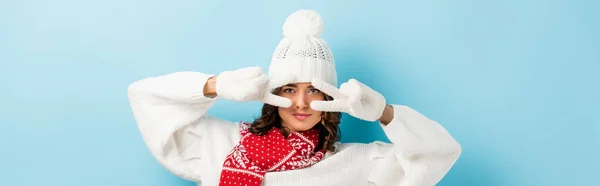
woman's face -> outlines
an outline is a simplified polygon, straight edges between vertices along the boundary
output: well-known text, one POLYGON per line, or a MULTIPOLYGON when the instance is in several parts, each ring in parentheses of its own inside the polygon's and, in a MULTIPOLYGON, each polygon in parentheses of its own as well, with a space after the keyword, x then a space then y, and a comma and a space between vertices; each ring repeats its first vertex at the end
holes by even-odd
POLYGON ((310 108, 310 104, 312 100, 324 100, 325 96, 322 92, 312 86, 311 83, 296 83, 292 84, 289 84, 282 87, 281 88, 280 96, 288 98, 292 101, 292 105, 288 108, 278 107, 278 111, 280 116, 282 120, 282 125, 292 132, 306 131, 312 128, 321 121, 322 112, 314 110, 310 108))

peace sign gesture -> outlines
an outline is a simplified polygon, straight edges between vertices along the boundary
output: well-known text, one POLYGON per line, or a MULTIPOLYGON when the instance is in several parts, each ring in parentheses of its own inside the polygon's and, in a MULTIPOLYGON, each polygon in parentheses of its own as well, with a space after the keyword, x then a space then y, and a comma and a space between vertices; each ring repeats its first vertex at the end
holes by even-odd
POLYGON ((345 112, 356 118, 368 121, 377 121, 382 115, 386 105, 385 97, 379 93, 355 79, 350 79, 349 81, 342 84, 339 89, 319 79, 313 79, 312 86, 318 89, 324 93, 332 97, 335 100, 329 101, 312 101, 310 105, 312 109, 321 111, 338 112, 345 112))
POLYGON ((285 76, 274 78, 269 78, 259 66, 255 66, 253 67, 248 67, 230 71, 221 72, 216 78, 216 89, 217 95, 225 99, 242 102, 251 101, 260 101, 272 105, 280 107, 288 107, 292 104, 290 99, 273 94, 271 91, 276 88, 295 81, 293 76, 285 76))

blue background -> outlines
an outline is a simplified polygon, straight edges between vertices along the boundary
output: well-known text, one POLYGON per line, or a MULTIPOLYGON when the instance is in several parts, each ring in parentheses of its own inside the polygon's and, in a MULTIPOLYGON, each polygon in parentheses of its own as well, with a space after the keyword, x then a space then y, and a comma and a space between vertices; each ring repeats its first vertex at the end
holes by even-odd
MULTIPOLYGON (((301 8, 310 8, 320 12, 325 22, 324 38, 335 53, 340 82, 354 77, 384 94, 391 103, 408 105, 442 124, 463 145, 464 153, 453 168, 439 185, 483 185, 488 186, 521 185, 592 185, 597 182, 600 152, 600 50, 599 1, 517 0, 495 1, 464 0, 378 1, 247 1, 215 0, 207 1, 177 0, 171 1, 143 0, 54 0, 1 0, 0 5, 0 129, 0 185, 83 185, 190 186, 194 184, 175 177, 157 164, 144 145, 130 110, 126 94, 127 85, 138 79, 184 70, 193 70, 212 73, 255 65, 267 68, 272 52, 282 36, 281 25, 290 13, 301 8)), ((376 124, 358 121, 345 114, 342 132, 344 142, 370 142, 374 140, 388 141, 376 124)), ((232 120, 249 120, 258 115, 260 103, 235 103, 222 100, 208 113, 232 120)))

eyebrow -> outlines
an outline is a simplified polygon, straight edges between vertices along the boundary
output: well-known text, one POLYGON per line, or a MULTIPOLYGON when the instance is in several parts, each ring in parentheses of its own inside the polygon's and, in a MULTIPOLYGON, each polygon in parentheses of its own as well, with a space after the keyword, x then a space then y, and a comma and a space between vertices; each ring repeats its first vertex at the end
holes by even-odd
MULTIPOLYGON (((288 85, 284 85, 285 88, 285 86, 290 87, 297 88, 297 85, 295 84, 286 84, 288 85)), ((306 88, 316 88, 314 86, 310 85, 310 86, 306 88)))

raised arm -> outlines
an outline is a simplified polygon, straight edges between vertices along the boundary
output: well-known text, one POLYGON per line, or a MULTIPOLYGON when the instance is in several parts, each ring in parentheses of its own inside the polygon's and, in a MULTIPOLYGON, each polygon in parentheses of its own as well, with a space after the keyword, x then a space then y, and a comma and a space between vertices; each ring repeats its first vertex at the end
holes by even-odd
MULTIPOLYGON (((460 144, 441 125, 409 107, 401 105, 393 105, 389 108, 393 115, 389 124, 382 120, 379 122, 387 136, 393 145, 392 153, 383 153, 383 157, 392 160, 397 163, 397 166, 381 163, 376 167, 376 171, 386 174, 390 177, 398 177, 403 176, 393 185, 404 186, 432 186, 436 184, 444 177, 454 164, 459 157, 462 151, 460 144), (400 169, 393 169, 397 167, 400 169)), ((393 180, 380 178, 373 181, 389 180, 393 180)), ((382 152, 386 152, 385 148, 382 148, 382 152)))
POLYGON ((434 185, 442 179, 455 162, 461 153, 461 147, 454 139, 442 126, 407 106, 397 105, 387 105, 385 97, 379 93, 355 79, 351 79, 347 82, 342 84, 339 89, 320 80, 316 79, 311 82, 313 86, 333 97, 334 101, 313 101, 310 106, 316 110, 345 112, 360 119, 368 121, 379 121, 387 136, 393 144, 386 144, 374 146, 373 152, 375 161, 369 180, 377 185, 414 186, 429 186, 434 185))
POLYGON ((206 162, 201 159, 220 154, 225 154, 227 150, 232 148, 239 137, 239 127, 231 122, 207 116, 206 112, 215 102, 214 82, 207 83, 212 75, 195 72, 177 72, 170 74, 138 80, 129 86, 128 93, 130 104, 136 121, 144 141, 152 154, 160 164, 176 175, 185 179, 196 182, 200 181, 203 169, 208 169, 206 162), (214 146, 209 143, 213 139, 222 139, 219 146, 214 146))
POLYGON ((223 71, 216 76, 195 72, 178 72, 156 77, 152 77, 139 80, 130 85, 128 93, 132 110, 144 140, 154 157, 171 172, 187 180, 199 182, 204 172, 213 172, 220 167, 226 156, 239 140, 239 124, 208 116, 206 112, 214 103, 217 97, 240 102, 251 101, 259 101, 277 106, 286 107, 291 105, 291 100, 272 94, 269 90, 293 81, 293 77, 285 77, 274 79, 267 78, 260 67, 249 67, 230 71, 223 71))

